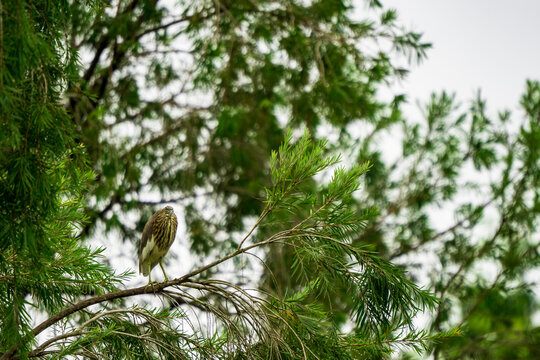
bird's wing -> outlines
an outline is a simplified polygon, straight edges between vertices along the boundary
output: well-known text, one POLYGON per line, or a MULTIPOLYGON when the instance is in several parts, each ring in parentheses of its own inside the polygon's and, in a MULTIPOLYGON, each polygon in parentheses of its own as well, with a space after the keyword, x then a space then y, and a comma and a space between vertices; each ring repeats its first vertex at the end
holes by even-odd
POLYGON ((143 262, 142 255, 143 250, 148 242, 152 237, 153 227, 153 225, 156 215, 155 213, 149 220, 146 224, 143 230, 139 250, 139 272, 143 272, 141 266, 143 262))

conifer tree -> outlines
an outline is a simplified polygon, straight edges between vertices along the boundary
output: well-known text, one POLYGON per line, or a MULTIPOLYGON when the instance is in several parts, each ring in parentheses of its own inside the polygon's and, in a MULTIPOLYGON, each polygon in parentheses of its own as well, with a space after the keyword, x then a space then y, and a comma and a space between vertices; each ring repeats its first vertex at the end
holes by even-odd
POLYGON ((111 291, 117 280, 109 269, 98 260, 100 251, 81 246, 80 241, 74 236, 83 223, 84 192, 91 175, 84 148, 78 143, 72 118, 61 103, 67 82, 78 78, 79 65, 77 55, 65 42, 63 31, 69 19, 69 7, 67 3, 44 5, 36 5, 31 2, 3 1, 0 5, 0 168, 0 335, 0 351, 4 356, 8 349, 17 347, 21 354, 28 354, 32 345, 33 306, 46 313, 54 313, 64 308, 69 301, 76 301, 83 293, 111 291))

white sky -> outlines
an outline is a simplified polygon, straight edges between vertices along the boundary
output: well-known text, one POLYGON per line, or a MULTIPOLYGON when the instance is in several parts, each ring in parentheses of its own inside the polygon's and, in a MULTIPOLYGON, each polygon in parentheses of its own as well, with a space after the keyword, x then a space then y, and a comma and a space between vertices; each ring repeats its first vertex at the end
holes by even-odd
POLYGON ((540 42, 538 38, 540 31, 540 0, 521 0, 511 1, 505 0, 382 0, 383 7, 398 9, 398 21, 407 28, 424 34, 423 38, 433 44, 433 48, 428 51, 428 58, 421 64, 413 68, 407 79, 403 83, 403 92, 407 94, 410 103, 415 106, 415 100, 426 101, 431 92, 444 90, 456 93, 459 100, 466 105, 474 97, 478 89, 482 90, 483 97, 487 99, 488 110, 510 109, 514 114, 527 79, 540 80, 540 42))

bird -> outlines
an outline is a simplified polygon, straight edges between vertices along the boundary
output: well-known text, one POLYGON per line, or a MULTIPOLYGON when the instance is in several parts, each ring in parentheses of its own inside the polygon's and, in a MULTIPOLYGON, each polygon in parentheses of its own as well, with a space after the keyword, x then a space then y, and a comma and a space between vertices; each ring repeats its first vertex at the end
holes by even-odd
POLYGON ((165 281, 169 281, 162 264, 162 260, 175 240, 178 222, 177 218, 171 205, 166 207, 154 213, 144 227, 140 244, 139 253, 139 272, 144 276, 148 276, 149 280, 148 284, 152 284, 151 277, 151 270, 159 263, 165 277, 165 281))

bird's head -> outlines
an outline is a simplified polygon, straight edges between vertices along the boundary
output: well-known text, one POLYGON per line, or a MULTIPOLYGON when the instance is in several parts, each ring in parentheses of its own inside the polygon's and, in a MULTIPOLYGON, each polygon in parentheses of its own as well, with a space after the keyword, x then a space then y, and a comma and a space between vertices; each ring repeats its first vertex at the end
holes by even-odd
POLYGON ((174 215, 174 211, 172 207, 171 206, 167 206, 163 209, 170 215, 174 215))

